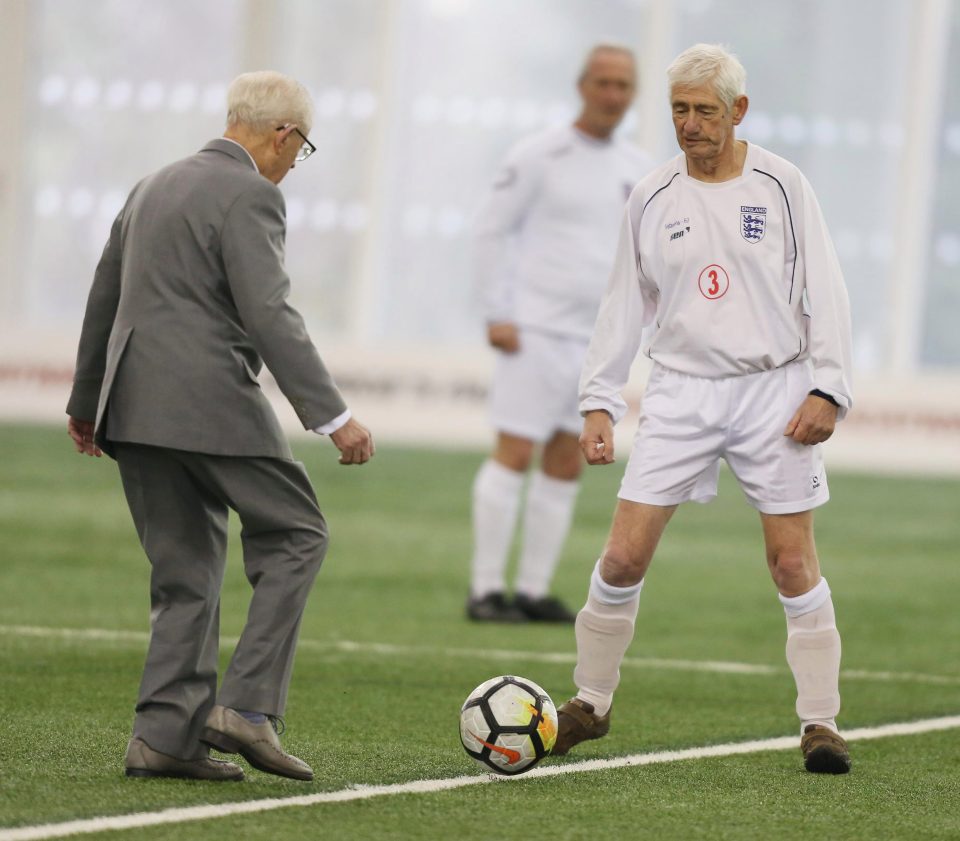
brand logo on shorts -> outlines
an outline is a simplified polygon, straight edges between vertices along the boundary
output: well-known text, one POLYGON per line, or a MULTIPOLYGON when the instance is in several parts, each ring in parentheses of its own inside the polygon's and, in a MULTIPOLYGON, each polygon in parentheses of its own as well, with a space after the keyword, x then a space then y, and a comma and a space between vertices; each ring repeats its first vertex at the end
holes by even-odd
POLYGON ((741 206, 741 235, 747 242, 754 243, 759 242, 763 238, 765 231, 765 226, 767 207, 741 206))
POLYGON ((821 484, 821 480, 819 475, 815 475, 811 477, 812 485, 813 489, 816 490, 820 488, 821 484))

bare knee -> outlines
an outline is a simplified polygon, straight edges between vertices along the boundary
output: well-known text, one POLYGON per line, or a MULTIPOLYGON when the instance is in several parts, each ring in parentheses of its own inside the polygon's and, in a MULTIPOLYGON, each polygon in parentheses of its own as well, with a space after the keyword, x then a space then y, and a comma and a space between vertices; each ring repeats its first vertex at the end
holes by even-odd
POLYGON ((575 456, 562 460, 554 460, 550 462, 544 461, 542 468, 544 474, 551 478, 563 481, 574 481, 578 480, 582 472, 583 463, 581 454, 577 453, 575 456))
POLYGON ((780 593, 789 597, 800 595, 807 592, 816 585, 820 577, 819 567, 815 555, 811 556, 808 552, 798 548, 784 548, 770 553, 768 561, 773 579, 780 593))
POLYGON ((545 475, 561 481, 574 481, 578 479, 582 471, 584 463, 582 453, 579 446, 578 438, 567 433, 556 433, 544 448, 542 459, 542 469, 545 475))
POLYGON ((636 584, 643 579, 650 561, 637 555, 626 547, 613 543, 608 543, 604 550, 601 560, 600 572, 602 578, 606 583, 616 587, 628 587, 636 584))
POLYGON ((497 463, 510 470, 523 473, 528 470, 532 461, 535 442, 504 433, 499 433, 493 457, 497 463))
POLYGON ((602 579, 613 586, 633 586, 644 578, 662 534, 677 506, 655 506, 630 502, 620 499, 618 503, 608 539, 603 553, 600 570, 602 579))
POLYGON ((765 540, 768 565, 773 579, 781 594, 790 597, 804 594, 814 587, 821 578, 813 534, 813 511, 806 511, 792 514, 777 515, 761 514, 765 540))

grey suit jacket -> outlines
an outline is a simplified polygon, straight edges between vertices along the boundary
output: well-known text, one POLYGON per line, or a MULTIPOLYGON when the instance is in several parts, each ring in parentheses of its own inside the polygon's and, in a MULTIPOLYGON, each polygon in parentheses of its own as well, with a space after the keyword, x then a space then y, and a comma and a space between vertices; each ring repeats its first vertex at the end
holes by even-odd
POLYGON ((244 150, 230 141, 217 138, 194 155, 149 175, 135 187, 113 225, 90 291, 79 346, 74 384, 66 412, 75 418, 96 421, 96 441, 112 455, 111 441, 132 442, 218 455, 291 458, 290 447, 256 378, 265 362, 306 429, 322 426, 347 408, 307 333, 302 317, 286 302, 290 284, 284 268, 285 204, 279 188, 258 173, 244 150))

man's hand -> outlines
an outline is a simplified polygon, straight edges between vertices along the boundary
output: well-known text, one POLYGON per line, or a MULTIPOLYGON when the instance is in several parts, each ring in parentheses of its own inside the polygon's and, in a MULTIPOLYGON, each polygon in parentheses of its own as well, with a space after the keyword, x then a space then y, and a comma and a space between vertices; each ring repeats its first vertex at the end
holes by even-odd
POLYGON ((330 438, 341 453, 339 461, 342 465, 364 464, 376 453, 372 435, 368 429, 352 418, 342 426, 330 434, 330 438))
POLYGON ((492 323, 488 325, 488 341, 491 346, 506 353, 515 353, 520 349, 519 330, 515 324, 503 322, 505 323, 492 323))
POLYGON ((90 456, 101 457, 103 451, 94 443, 94 431, 95 425, 93 421, 80 420, 69 416, 67 431, 74 443, 76 451, 80 454, 86 454, 90 456))
POLYGON ((589 465, 604 465, 614 462, 614 443, 612 418, 606 410, 594 410, 587 413, 585 417, 583 430, 579 439, 580 447, 589 465))
POLYGON ((838 407, 821 397, 814 395, 808 395, 788 424, 783 434, 804 445, 814 445, 825 441, 831 437, 835 429, 838 407))

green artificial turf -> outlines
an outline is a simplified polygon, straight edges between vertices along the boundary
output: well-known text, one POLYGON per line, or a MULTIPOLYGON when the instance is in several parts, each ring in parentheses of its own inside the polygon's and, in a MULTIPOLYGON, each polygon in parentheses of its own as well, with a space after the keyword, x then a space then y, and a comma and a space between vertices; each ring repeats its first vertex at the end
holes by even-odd
MULTIPOLYGON (((329 441, 297 441, 332 531, 331 549, 308 606, 287 711, 286 746, 312 763, 318 778, 308 785, 253 772, 238 786, 123 778, 122 763, 148 630, 147 568, 127 513, 114 463, 77 457, 60 429, 4 426, 0 435, 0 839, 5 828, 202 804, 268 798, 480 773, 457 742, 457 710, 469 690, 500 672, 523 674, 544 686, 559 704, 572 692, 572 664, 545 660, 544 654, 573 655, 575 641, 570 627, 476 626, 462 618, 468 578, 470 485, 483 454, 381 447, 371 465, 342 468, 329 441), (30 628, 125 632, 82 636, 33 635, 30 628)), ((853 743, 854 773, 839 779, 803 773, 797 750, 524 779, 429 794, 410 794, 105 833, 111 839, 434 838, 823 838, 960 838, 960 730, 853 743)), ((783 659, 784 621, 765 563, 758 519, 726 473, 716 503, 685 506, 672 522, 648 578, 608 737, 579 747, 560 763, 787 735, 796 732, 793 684, 783 659), (648 660, 745 662, 774 668, 769 674, 728 674, 648 660)), ((829 477, 834 500, 817 514, 818 549, 834 597, 844 648, 844 669, 862 673, 843 680, 843 728, 960 714, 960 563, 960 481, 833 474, 829 477)), ((556 577, 556 592, 575 606, 583 602, 589 574, 606 534, 623 465, 586 471, 573 530, 556 577)), ((235 525, 221 611, 224 637, 240 633, 248 596, 235 525)))

